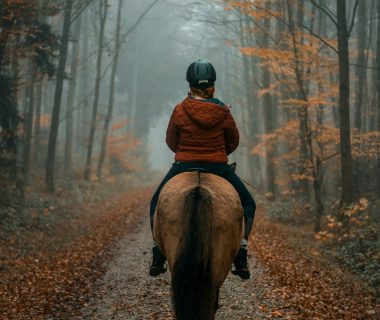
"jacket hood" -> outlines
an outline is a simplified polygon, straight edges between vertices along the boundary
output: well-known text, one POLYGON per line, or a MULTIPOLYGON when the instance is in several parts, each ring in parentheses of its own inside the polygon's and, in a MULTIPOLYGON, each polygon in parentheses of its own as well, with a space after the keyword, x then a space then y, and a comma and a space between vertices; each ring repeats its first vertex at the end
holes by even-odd
POLYGON ((228 107, 218 100, 216 99, 212 99, 217 102, 212 102, 208 100, 199 100, 188 97, 182 103, 183 108, 192 121, 198 125, 203 128, 211 129, 219 124, 227 117, 228 113, 228 107))

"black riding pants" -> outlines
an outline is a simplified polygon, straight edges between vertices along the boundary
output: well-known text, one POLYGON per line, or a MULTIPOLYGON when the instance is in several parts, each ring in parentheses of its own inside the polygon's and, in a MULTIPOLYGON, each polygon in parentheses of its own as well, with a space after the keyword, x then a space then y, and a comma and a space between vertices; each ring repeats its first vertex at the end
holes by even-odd
POLYGON ((171 168, 158 187, 152 198, 150 208, 150 215, 151 227, 153 227, 153 219, 159 196, 161 190, 168 180, 180 173, 185 172, 192 168, 201 168, 208 172, 222 177, 232 184, 240 196, 241 203, 244 210, 245 222, 245 231, 244 238, 247 239, 252 228, 256 205, 253 198, 245 186, 236 174, 228 164, 224 163, 187 162, 174 162, 171 168))

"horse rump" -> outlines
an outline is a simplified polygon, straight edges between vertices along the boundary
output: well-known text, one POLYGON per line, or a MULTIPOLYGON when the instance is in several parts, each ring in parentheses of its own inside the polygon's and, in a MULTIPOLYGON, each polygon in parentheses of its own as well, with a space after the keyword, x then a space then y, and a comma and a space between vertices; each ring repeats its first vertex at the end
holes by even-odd
POLYGON ((211 193, 205 188, 198 186, 190 190, 185 197, 183 210, 184 214, 184 231, 181 238, 178 253, 174 265, 172 275, 172 280, 173 302, 177 320, 205 320, 214 319, 217 291, 213 282, 211 266, 212 252, 213 221, 212 198, 211 193))

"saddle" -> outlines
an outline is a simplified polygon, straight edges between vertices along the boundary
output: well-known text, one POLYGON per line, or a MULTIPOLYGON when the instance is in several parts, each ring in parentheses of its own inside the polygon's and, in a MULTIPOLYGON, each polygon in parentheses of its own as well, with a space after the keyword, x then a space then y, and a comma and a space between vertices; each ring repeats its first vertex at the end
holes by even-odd
MULTIPOLYGON (((200 172, 207 173, 207 170, 203 168, 195 167, 191 167, 193 168, 189 168, 185 171, 188 172, 200 172)), ((234 162, 230 164, 229 165, 234 172, 236 172, 237 163, 235 162, 234 162)))

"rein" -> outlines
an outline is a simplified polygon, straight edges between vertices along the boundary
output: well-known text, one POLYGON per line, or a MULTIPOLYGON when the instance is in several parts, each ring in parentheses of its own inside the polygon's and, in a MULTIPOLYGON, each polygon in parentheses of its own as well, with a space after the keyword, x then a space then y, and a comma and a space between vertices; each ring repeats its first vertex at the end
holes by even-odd
POLYGON ((281 204, 275 200, 268 197, 265 193, 261 191, 245 180, 238 176, 240 180, 257 192, 266 198, 266 199, 275 204, 279 207, 286 211, 287 213, 291 214, 291 212, 281 204))
MULTIPOLYGON (((288 213, 291 214, 291 212, 281 204, 275 200, 269 197, 263 192, 261 191, 250 183, 239 176, 237 175, 240 180, 264 197, 271 202, 275 204, 279 207, 284 210, 288 213)), ((234 162, 230 164, 230 166, 235 173, 236 175, 236 162, 234 162)))

